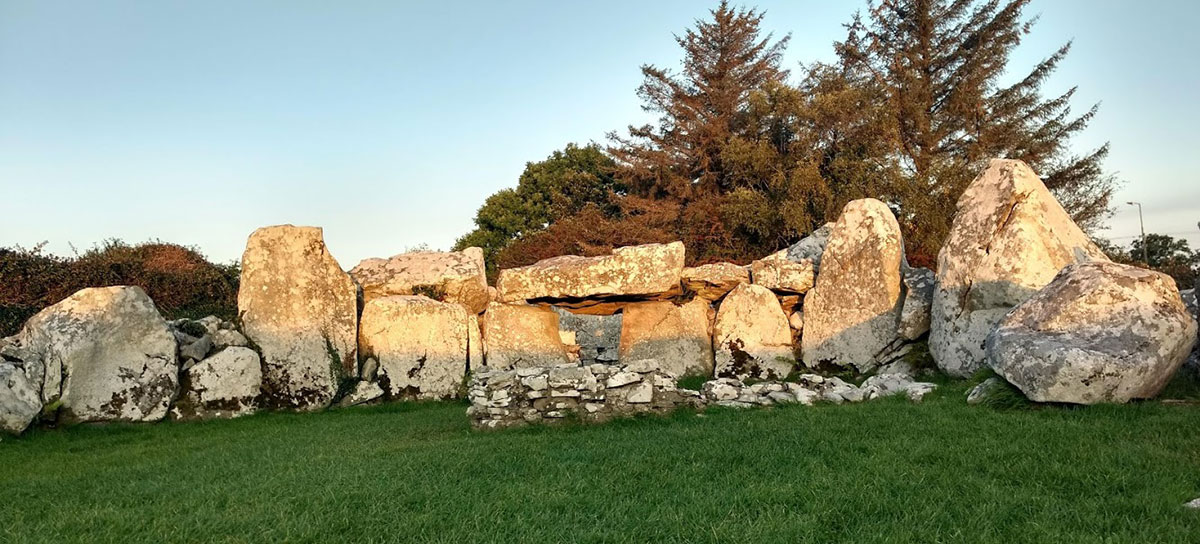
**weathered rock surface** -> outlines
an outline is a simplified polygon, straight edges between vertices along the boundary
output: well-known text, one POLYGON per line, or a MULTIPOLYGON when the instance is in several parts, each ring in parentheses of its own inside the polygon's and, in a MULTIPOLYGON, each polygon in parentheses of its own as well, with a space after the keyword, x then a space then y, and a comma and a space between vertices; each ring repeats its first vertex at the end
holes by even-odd
POLYGON ((814 281, 814 269, 811 261, 805 260, 794 262, 785 258, 781 258, 776 254, 766 258, 754 261, 751 265, 751 271, 752 283, 765 287, 773 291, 786 293, 803 294, 813 287, 814 281))
POLYGON ((690 292, 694 292, 697 297, 712 301, 719 300, 739 284, 750 283, 750 273, 747 267, 727 262, 722 262, 681 269, 681 277, 684 288, 690 292))
POLYGON ((796 262, 807 260, 811 262, 814 272, 819 272, 825 247, 832 232, 834 223, 830 222, 823 225, 788 248, 785 254, 787 259, 796 262))
POLYGON ((28 320, 19 334, 9 340, 14 344, 7 352, 13 354, 30 385, 38 389, 43 404, 61 403, 59 418, 65 422, 103 421, 155 421, 163 418, 177 392, 179 369, 174 336, 148 296, 140 287, 117 286, 84 289, 43 310, 28 320))
POLYGON ((967 377, 983 366, 985 357, 983 347, 986 337, 1011 308, 1027 299, 1044 286, 1066 265, 1091 260, 1107 260, 1102 253, 1074 223, 1032 170, 1021 161, 996 159, 968 187, 957 203, 957 211, 947 240, 939 253, 937 279, 932 310, 930 350, 939 367, 952 376, 967 377))
POLYGON ((417 251, 400 254, 386 259, 377 258, 365 259, 350 271, 350 275, 362 287, 364 304, 380 297, 417 294, 438 295, 437 300, 464 305, 469 313, 477 314, 485 310, 490 300, 487 284, 483 251, 476 246, 457 252, 417 251))
POLYGON ((0 431, 12 434, 20 434, 29 426, 42 409, 39 387, 28 379, 23 368, 14 363, 0 360, 0 431))
POLYGON ((598 315, 576 314, 564 309, 555 307, 554 311, 558 314, 560 331, 569 332, 573 337, 573 343, 579 347, 582 364, 611 363, 618 361, 618 351, 622 330, 623 315, 619 314, 613 315, 598 315))
POLYGON ((874 199, 862 199, 848 203, 832 230, 823 255, 821 271, 814 289, 808 293, 804 301, 805 329, 802 336, 803 358, 806 365, 813 368, 826 363, 847 367, 852 366, 861 372, 867 372, 880 362, 895 342, 901 302, 901 264, 903 257, 903 246, 899 224, 886 204, 874 199))
POLYGON ((314 410, 326 407, 333 401, 341 377, 353 375, 356 371, 357 319, 357 290, 349 275, 344 272, 326 248, 321 228, 285 225, 260 228, 249 237, 243 257, 238 306, 245 335, 261 349, 264 366, 264 388, 271 404, 283 408, 314 410))
MULTIPOLYGON (((1198 298, 1196 289, 1181 290, 1181 297, 1185 305, 1195 320, 1200 321, 1200 301, 1198 298)), ((1194 371, 1200 371, 1200 339, 1198 339, 1185 365, 1194 371)), ((1197 279, 1198 283, 1200 283, 1200 279, 1197 279)))
POLYGON ((1004 388, 1004 382, 1001 378, 995 377, 991 377, 978 384, 969 391, 966 400, 967 404, 972 405, 982 404, 990 400, 1004 388))
POLYGON ((482 325, 485 354, 489 369, 504 370, 515 368, 553 366, 568 363, 566 350, 560 338, 558 316, 553 310, 532 305, 491 303, 483 317, 482 325))
POLYGON ((925 268, 903 266, 902 271, 902 279, 904 287, 904 296, 897 329, 897 335, 906 340, 915 340, 929 331, 933 296, 936 282, 936 276, 933 271, 925 268))
POLYGON ((498 298, 501 302, 510 303, 538 300, 560 300, 559 305, 565 305, 572 299, 615 297, 650 297, 676 293, 681 289, 680 279, 684 261, 684 246, 680 241, 667 244, 652 244, 615 248, 611 255, 592 257, 562 256, 544 260, 529 266, 502 270, 497 281, 498 298))
POLYGON ((1196 321, 1187 313, 1171 278, 1165 274, 1110 262, 1096 262, 1068 266, 1042 290, 1012 310, 987 339, 986 352, 991 368, 1035 401, 1086 404, 1107 402, 1118 403, 1156 396, 1188 356, 1197 335, 1196 321))
POLYGON ((717 311, 713 334, 713 342, 715 354, 715 375, 721 377, 781 379, 787 376, 795 367, 788 319, 771 291, 759 285, 741 284, 727 295, 717 311))
POLYGON ((364 306, 359 334, 359 348, 363 356, 376 359, 378 363, 377 379, 390 398, 427 399, 440 399, 457 397, 468 367, 469 320, 467 311, 460 304, 439 302, 423 296, 395 295, 373 299, 364 306))
POLYGON ((262 382, 261 361, 259 355, 248 347, 228 347, 195 364, 184 372, 181 387, 180 398, 176 400, 171 410, 172 417, 178 419, 232 418, 253 413, 257 410, 257 401, 261 391, 262 382))
POLYGON ((655 360, 663 372, 671 376, 698 375, 710 376, 713 372, 714 358, 712 344, 712 326, 714 313, 708 301, 699 297, 681 306, 667 301, 648 302, 632 304, 625 308, 623 325, 620 331, 620 361, 655 360))

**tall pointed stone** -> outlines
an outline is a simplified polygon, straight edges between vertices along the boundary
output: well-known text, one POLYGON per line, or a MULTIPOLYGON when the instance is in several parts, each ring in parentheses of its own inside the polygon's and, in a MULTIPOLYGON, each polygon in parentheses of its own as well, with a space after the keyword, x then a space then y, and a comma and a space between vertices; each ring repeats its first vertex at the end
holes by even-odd
POLYGON ((321 228, 282 225, 257 229, 249 238, 243 256, 238 305, 245 335, 261 349, 264 367, 263 381, 269 402, 276 407, 310 411, 327 407, 335 397, 340 379, 356 373, 357 315, 356 286, 325 247, 321 228))
POLYGON ((813 367, 828 364, 854 368, 861 372, 871 371, 895 342, 901 302, 901 263, 903 259, 903 245, 899 226, 892 212, 883 202, 873 199, 862 199, 847 203, 833 228, 823 252, 820 271, 815 286, 807 295, 804 302, 804 329, 802 337, 802 356, 806 366, 813 367))
POLYGON ((984 340, 1010 309, 1027 299, 1050 282, 1062 268, 1073 263, 1107 259, 1073 221, 1037 176, 1024 162, 996 158, 968 187, 958 201, 956 214, 948 238, 939 253, 936 288, 934 293, 929 346, 937 365, 951 376, 968 377, 984 365, 984 340))

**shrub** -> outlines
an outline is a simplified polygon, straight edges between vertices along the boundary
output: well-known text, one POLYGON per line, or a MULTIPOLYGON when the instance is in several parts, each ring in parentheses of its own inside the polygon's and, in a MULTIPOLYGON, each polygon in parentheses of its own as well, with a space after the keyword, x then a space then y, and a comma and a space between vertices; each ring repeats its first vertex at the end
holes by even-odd
POLYGON ((18 247, 0 249, 0 336, 14 334, 29 316, 83 288, 122 285, 135 285, 143 288, 167 319, 182 317, 197 318, 212 314, 232 321, 236 316, 236 300, 240 267, 237 263, 223 264, 210 263, 196 249, 158 241, 132 245, 113 239, 74 257, 66 258, 44 254, 42 244, 30 249, 18 247))

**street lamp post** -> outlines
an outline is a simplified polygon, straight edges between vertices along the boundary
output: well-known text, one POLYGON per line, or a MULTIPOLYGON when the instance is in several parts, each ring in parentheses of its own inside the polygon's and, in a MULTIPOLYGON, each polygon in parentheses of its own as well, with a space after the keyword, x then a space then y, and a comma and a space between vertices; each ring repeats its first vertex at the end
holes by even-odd
POLYGON ((1142 205, 1138 202, 1131 201, 1126 204, 1133 206, 1137 206, 1139 217, 1139 223, 1141 234, 1143 261, 1146 266, 1150 266, 1148 259, 1148 250, 1144 226, 1142 211, 1142 205))

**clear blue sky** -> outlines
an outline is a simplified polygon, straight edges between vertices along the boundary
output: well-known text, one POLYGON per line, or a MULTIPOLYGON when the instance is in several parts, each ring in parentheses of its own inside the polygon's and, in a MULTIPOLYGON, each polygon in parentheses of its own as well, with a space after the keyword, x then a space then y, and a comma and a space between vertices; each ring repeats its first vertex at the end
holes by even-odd
MULTIPOLYGON (((645 119, 635 95, 641 63, 678 67, 679 53, 672 39, 716 1, 501 1, 380 2, 86 1, 0 1, 0 245, 49 243, 49 250, 63 254, 113 236, 135 242, 155 238, 197 246, 212 259, 239 258, 246 236, 258 226, 288 222, 323 226, 333 254, 348 268, 364 257, 390 255, 421 243, 444 249, 471 227, 471 216, 489 193, 514 184, 526 161, 540 159, 569 142, 603 141, 605 132, 645 119)), ((1200 113, 1200 38, 1194 30, 1200 2, 1035 0, 1031 10, 1042 19, 1015 57, 1022 70, 1073 37, 1076 46, 1048 88, 1056 92, 1078 83, 1077 109, 1102 101, 1101 113, 1077 144, 1081 151, 1110 140, 1114 149, 1107 165, 1128 182, 1117 199, 1142 201, 1149 231, 1186 234, 1194 247, 1200 246, 1200 113)), ((786 64, 832 58, 831 42, 843 36, 842 25, 862 2, 762 1, 768 30, 793 36, 786 64)), ((1137 232, 1136 214, 1123 205, 1107 234, 1123 242, 1137 232)))

